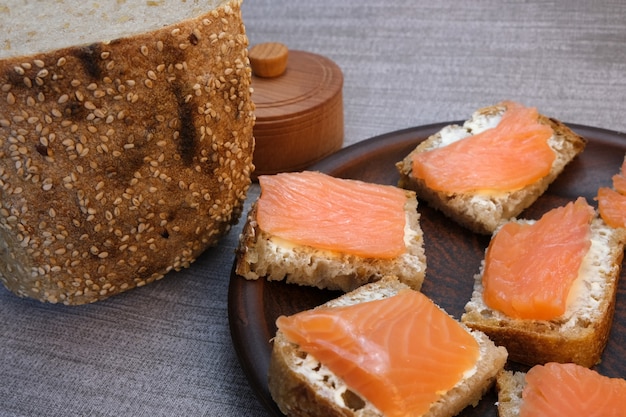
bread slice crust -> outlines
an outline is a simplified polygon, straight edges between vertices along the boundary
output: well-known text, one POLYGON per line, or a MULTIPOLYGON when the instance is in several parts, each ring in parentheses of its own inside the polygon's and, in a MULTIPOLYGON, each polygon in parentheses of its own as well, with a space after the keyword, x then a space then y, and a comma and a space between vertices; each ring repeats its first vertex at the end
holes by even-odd
MULTIPOLYGON (((422 142, 401 161, 396 164, 400 177, 398 186, 415 191, 419 199, 425 200, 428 204, 467 229, 480 234, 490 234, 503 222, 515 217, 537 200, 575 157, 583 151, 586 145, 586 140, 574 132, 563 123, 555 119, 540 114, 539 119, 540 123, 550 126, 554 133, 549 143, 556 154, 556 158, 548 175, 518 190, 491 195, 476 193, 447 193, 430 189, 422 179, 415 178, 412 174, 412 156, 417 153, 424 152, 440 147, 443 142, 442 135, 443 129, 422 142)), ((477 110, 463 126, 453 125, 446 128, 451 130, 470 134, 472 125, 489 124, 499 119, 506 109, 503 105, 494 105, 477 110)))
POLYGON ((519 417, 519 411, 522 401, 522 393, 526 383, 525 379, 526 373, 524 372, 516 372, 509 370, 503 370, 498 373, 496 380, 496 389, 498 397, 497 409, 498 409, 498 417, 519 417))
MULTIPOLYGON (((279 330, 273 340, 273 346, 268 377, 269 390, 282 412, 291 417, 316 417, 322 415, 332 417, 382 417, 381 413, 374 406, 347 387, 344 382, 314 358, 286 339, 279 330)), ((446 393, 440 400, 433 404, 425 417, 437 417, 454 416, 470 405, 476 406, 486 391, 491 388, 497 374, 505 365, 507 358, 506 348, 495 346, 482 332, 471 332, 480 345, 480 356, 475 373, 446 393)), ((398 281, 397 277, 387 276, 379 281, 365 285, 323 305, 329 307, 352 304, 390 297, 408 286, 398 281)))
POLYGON ((497 344, 507 348, 510 360, 530 366, 549 362, 576 363, 583 366, 590 367, 598 363, 608 340, 614 313, 617 289, 626 240, 626 229, 613 229, 597 217, 592 223, 592 240, 600 241, 603 251, 598 251, 592 248, 586 261, 589 267, 583 278, 584 285, 579 286, 588 290, 580 295, 575 303, 569 306, 565 315, 553 320, 531 320, 511 318, 486 306, 482 297, 482 270, 474 276, 474 289, 471 299, 466 305, 461 321, 469 327, 484 332, 497 344), (596 288, 592 294, 587 288, 596 288))
POLYGON ((168 271, 186 268, 203 251, 217 242, 241 216, 246 193, 251 182, 254 112, 250 89, 251 75, 247 55, 248 42, 242 21, 240 0, 224 0, 213 10, 147 33, 0 60, 0 184, 0 281, 17 295, 54 303, 81 304, 92 302, 161 279, 168 271))
POLYGON ((406 253, 391 259, 373 258, 318 249, 310 246, 290 244, 262 230, 256 220, 256 202, 251 208, 241 234, 237 250, 236 273, 247 279, 285 280, 285 282, 334 290, 350 291, 366 283, 378 280, 389 274, 397 275, 400 280, 416 290, 421 288, 426 273, 426 259, 423 234, 419 221, 421 216, 417 210, 417 201, 413 192, 405 191, 406 199, 405 212, 410 235, 408 241, 406 253))

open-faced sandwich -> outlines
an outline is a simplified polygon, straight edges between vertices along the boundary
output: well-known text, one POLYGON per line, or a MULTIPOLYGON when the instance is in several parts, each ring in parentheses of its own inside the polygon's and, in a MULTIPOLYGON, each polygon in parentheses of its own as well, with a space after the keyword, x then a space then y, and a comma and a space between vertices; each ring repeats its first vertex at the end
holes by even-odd
POLYGON ((412 415, 428 417, 454 416, 470 405, 476 405, 503 368, 507 358, 506 348, 495 346, 481 331, 471 331, 450 316, 422 293, 411 289, 390 276, 348 293, 321 306, 289 316, 280 316, 277 321, 278 330, 274 340, 269 372, 269 390, 280 409, 288 416, 401 417, 412 415))
POLYGON ((522 372, 502 371, 497 378, 498 403, 497 404, 499 417, 556 417, 623 416, 625 411, 624 406, 624 398, 626 398, 626 380, 619 378, 610 378, 595 371, 579 365, 570 363, 563 364, 551 362, 544 365, 537 365, 533 367, 526 373, 522 372))
POLYGON ((607 341, 613 318, 617 288, 626 239, 626 230, 607 226, 583 197, 564 206, 551 209, 538 220, 514 220, 505 224, 495 232, 486 251, 480 272, 476 274, 473 294, 461 319, 468 327, 483 331, 497 344, 507 348, 511 360, 530 365, 552 362, 571 362, 589 367, 599 362, 607 341))
POLYGON ((336 178, 317 172, 301 172, 259 176, 261 195, 250 211, 240 238, 236 273, 248 279, 266 278, 322 288, 348 291, 368 282, 375 281, 391 273, 416 290, 420 289, 425 275, 426 261, 423 238, 415 193, 397 187, 336 178))
POLYGON ((579 153, 583 151, 586 141, 562 123, 538 113, 536 109, 508 101, 478 110, 462 125, 451 125, 444 128, 421 143, 401 161, 396 164, 400 174, 399 186, 416 191, 418 197, 460 224, 477 233, 490 234, 503 222, 515 217, 536 200, 579 153))

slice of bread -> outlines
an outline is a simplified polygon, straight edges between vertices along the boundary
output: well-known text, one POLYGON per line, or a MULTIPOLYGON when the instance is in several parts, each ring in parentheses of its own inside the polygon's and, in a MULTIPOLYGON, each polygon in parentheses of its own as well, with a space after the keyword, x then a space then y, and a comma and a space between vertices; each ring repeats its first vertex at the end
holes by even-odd
MULTIPOLYGON (((268 378, 270 393, 283 413, 289 416, 366 417, 383 416, 372 404, 354 392, 338 377, 330 371, 327 367, 286 339, 279 330, 274 338, 268 378)), ((476 406, 484 394, 492 385, 498 372, 504 367, 507 357, 506 349, 496 346, 482 332, 468 330, 480 345, 480 357, 476 366, 476 372, 458 384, 435 403, 424 417, 442 417, 456 415, 469 405, 476 406)), ((332 307, 343 306, 390 297, 407 287, 394 277, 388 276, 377 282, 368 284, 327 303, 323 306, 332 307)))
POLYGON ((421 288, 425 276, 426 261, 423 232, 419 223, 420 215, 417 210, 417 200, 413 192, 406 191, 405 213, 406 217, 405 236, 406 252, 394 258, 374 258, 330 251, 303 245, 298 245, 285 241, 262 230, 256 220, 257 204, 255 203, 249 212, 246 223, 241 233, 237 254, 236 273, 247 279, 257 279, 263 277, 269 280, 284 280, 290 283, 334 290, 350 291, 366 283, 378 280, 386 275, 396 275, 400 280, 416 290, 421 288))
POLYGON ((515 372, 508 370, 503 370, 498 373, 496 380, 496 389, 498 396, 497 408, 499 417, 519 417, 519 411, 522 401, 522 394, 525 384, 526 386, 525 377, 526 373, 522 372, 515 372))
POLYGON ((0 7, 0 142, 0 281, 19 296, 68 304, 86 304, 160 279, 169 271, 187 267, 208 247, 215 244, 242 214, 244 200, 251 180, 253 146, 254 105, 251 99, 251 74, 247 54, 248 42, 243 25, 240 0, 197 2, 128 2, 28 2, 9 0, 0 7))
POLYGON ((494 194, 478 193, 446 193, 429 188, 422 179, 415 178, 412 174, 412 158, 413 154, 432 150, 481 132, 497 125, 506 109, 504 105, 500 104, 479 109, 462 125, 450 125, 423 141, 401 161, 396 164, 400 174, 399 187, 414 190, 419 198, 424 200, 456 222, 474 232, 482 234, 490 234, 503 222, 516 216, 536 201, 564 169, 566 165, 585 149, 586 140, 575 133, 565 125, 557 120, 541 115, 539 117, 540 123, 550 126, 555 134, 549 139, 549 144, 557 156, 548 175, 535 182, 515 191, 494 194))
POLYGON ((569 303, 565 315, 553 320, 529 320, 512 318, 488 307, 482 297, 483 288, 482 279, 483 264, 479 273, 475 275, 474 289, 471 299, 466 305, 461 321, 469 327, 484 332, 497 344, 506 347, 509 353, 509 359, 527 365, 543 364, 549 362, 570 362, 589 367, 599 362, 608 338, 613 318, 617 288, 626 239, 626 229, 613 229, 596 217, 591 224, 592 244, 581 266, 579 280, 576 286, 577 296, 569 303))

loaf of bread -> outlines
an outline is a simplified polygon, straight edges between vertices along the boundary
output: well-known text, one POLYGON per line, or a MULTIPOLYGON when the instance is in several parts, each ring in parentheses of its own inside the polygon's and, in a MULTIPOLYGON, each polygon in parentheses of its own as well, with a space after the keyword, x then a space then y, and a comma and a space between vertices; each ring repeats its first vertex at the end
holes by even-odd
POLYGON ((477 134, 494 127, 499 123, 506 109, 505 103, 478 109, 463 125, 449 125, 422 142, 401 161, 396 164, 400 175, 399 186, 416 191, 419 199, 425 200, 428 204, 437 209, 456 222, 474 232, 482 234, 490 234, 503 222, 515 217, 537 200, 564 169, 585 147, 587 141, 558 120, 539 115, 539 122, 552 128, 553 134, 548 143, 556 155, 549 174, 519 189, 505 192, 486 193, 481 190, 474 192, 455 192, 447 193, 429 188, 424 180, 413 175, 412 158, 414 154, 428 151, 442 147, 448 144, 477 134))
MULTIPOLYGON (((382 417, 382 413, 366 399, 351 390, 344 381, 328 369, 328 367, 287 339, 279 329, 274 339, 269 371, 269 390, 282 412, 291 417, 304 416, 382 417)), ((432 405, 425 417, 443 417, 456 415, 469 405, 476 406, 486 391, 492 386, 498 372, 503 369, 507 358, 506 349, 496 346, 483 333, 475 331, 470 333, 480 345, 480 355, 473 374, 461 381, 432 405)), ((325 307, 340 307, 390 297, 407 288, 394 277, 388 276, 377 282, 365 285, 323 305, 325 307)))
MULTIPOLYGON (((390 258, 381 258, 337 251, 286 241, 262 229, 257 220, 257 201, 248 214, 246 223, 241 234, 237 254, 236 273, 247 279, 283 280, 290 283, 334 290, 350 291, 366 283, 378 280, 386 275, 394 275, 414 289, 419 290, 424 280, 426 268, 423 234, 419 221, 421 216, 417 210, 417 201, 413 192, 404 190, 405 202, 404 207, 405 217, 404 236, 405 252, 390 258)), ((367 217, 369 213, 365 212, 353 220, 358 223, 367 217)), ((312 219, 309 226, 313 231, 317 226, 312 219)), ((333 205, 330 200, 326 205, 333 205)), ((276 217, 282 213, 275 213, 276 217)), ((358 241, 359 236, 353 238, 358 241)))
POLYGON ((487 306, 483 299, 482 266, 480 273, 476 274, 473 293, 470 301, 466 305, 461 320, 468 327, 485 332, 496 344, 507 347, 510 360, 528 365, 543 364, 548 362, 573 363, 588 367, 595 365, 599 362, 607 341, 613 319, 617 289, 626 239, 626 230, 611 228, 598 218, 594 218, 591 225, 591 246, 580 269, 576 295, 568 304, 565 314, 552 320, 530 320, 510 317, 487 306))
POLYGON ((17 295, 54 303, 79 304, 92 302, 159 279, 169 271, 187 267, 202 252, 217 241, 241 215, 252 169, 254 107, 251 98, 251 75, 247 53, 248 42, 241 17, 241 0, 142 2, 100 2, 97 8, 90 2, 59 1, 52 3, 11 1, 0 6, 0 183, 0 280, 17 295))

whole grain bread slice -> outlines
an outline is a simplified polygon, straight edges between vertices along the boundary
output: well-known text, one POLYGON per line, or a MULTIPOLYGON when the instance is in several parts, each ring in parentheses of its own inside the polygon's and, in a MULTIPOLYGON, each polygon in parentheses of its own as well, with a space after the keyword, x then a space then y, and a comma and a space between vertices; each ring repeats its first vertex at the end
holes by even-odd
POLYGON ((463 125, 452 125, 445 127, 422 142, 401 161, 396 164, 400 177, 398 185, 403 188, 414 190, 419 198, 425 200, 428 204, 437 209, 456 222, 474 232, 482 234, 490 234, 503 222, 515 217, 532 204, 545 192, 548 187, 563 171, 566 165, 585 149, 586 140, 578 135, 563 123, 557 120, 543 115, 538 116, 540 123, 550 126, 555 134, 549 139, 549 144, 556 154, 556 158, 548 175, 518 190, 496 194, 478 193, 446 193, 429 188, 424 181, 412 175, 412 156, 416 153, 424 152, 444 146, 451 141, 463 139, 497 125, 506 109, 505 105, 499 104, 478 109, 463 125))

